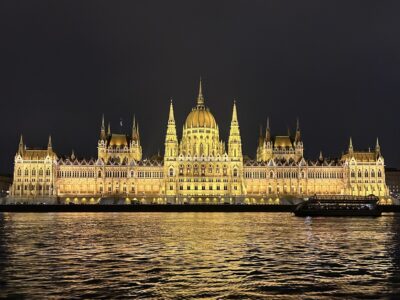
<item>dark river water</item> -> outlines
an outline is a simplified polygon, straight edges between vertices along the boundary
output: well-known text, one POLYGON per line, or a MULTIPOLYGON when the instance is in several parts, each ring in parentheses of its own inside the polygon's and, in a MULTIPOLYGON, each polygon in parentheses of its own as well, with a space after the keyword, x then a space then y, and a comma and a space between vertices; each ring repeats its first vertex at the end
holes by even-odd
POLYGON ((36 299, 53 298, 96 298, 191 299, 195 298, 218 299, 267 299, 382 298, 397 299, 400 294, 400 214, 388 214, 378 218, 298 218, 288 213, 70 213, 25 214, 0 213, 0 297, 36 299))

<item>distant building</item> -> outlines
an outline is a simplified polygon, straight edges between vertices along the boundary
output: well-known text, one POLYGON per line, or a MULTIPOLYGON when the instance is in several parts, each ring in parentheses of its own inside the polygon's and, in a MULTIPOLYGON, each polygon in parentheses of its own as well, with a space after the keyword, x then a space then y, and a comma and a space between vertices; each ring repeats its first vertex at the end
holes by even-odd
POLYGON ((9 175, 0 175, 0 197, 2 197, 6 195, 9 190, 12 183, 12 177, 9 175))
POLYGON ((394 197, 398 199, 400 199, 400 169, 394 168, 386 168, 385 172, 386 176, 386 183, 388 187, 390 194, 394 197))
POLYGON ((373 194, 379 196, 382 202, 388 201, 389 193, 385 182, 384 161, 378 140, 373 151, 355 151, 351 138, 346 154, 336 159, 325 158, 322 154, 315 160, 306 159, 303 155, 304 147, 299 122, 294 135, 272 135, 268 120, 265 135, 262 131, 259 136, 256 160, 244 159, 236 103, 233 103, 230 131, 227 144, 220 138, 219 127, 211 111, 206 107, 201 84, 196 105, 188 115, 183 126, 182 138, 178 139, 172 100, 170 104, 165 141, 165 152, 163 157, 155 156, 151 160, 143 158, 138 125, 134 119, 131 133, 113 133, 109 125, 106 132, 104 116, 102 120, 98 145, 98 157, 94 159, 79 159, 73 154, 66 157, 59 156, 54 152, 50 138, 46 149, 35 150, 27 148, 21 138, 15 158, 14 173, 14 182, 11 188, 11 197, 32 201, 43 198, 56 198, 61 202, 95 203, 102 199, 111 197, 125 199, 128 203, 134 201, 165 203, 280 203, 281 199, 305 197, 316 194, 353 195, 366 195, 373 194))

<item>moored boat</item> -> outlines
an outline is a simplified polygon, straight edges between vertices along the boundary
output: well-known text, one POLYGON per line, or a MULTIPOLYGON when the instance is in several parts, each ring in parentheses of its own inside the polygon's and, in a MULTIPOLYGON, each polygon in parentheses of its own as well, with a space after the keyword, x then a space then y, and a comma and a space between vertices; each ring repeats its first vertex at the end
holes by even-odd
POLYGON ((378 217, 382 213, 377 204, 379 200, 379 198, 373 195, 365 196, 345 196, 347 195, 335 196, 314 196, 305 201, 297 206, 294 212, 295 215, 303 217, 308 216, 353 216, 378 217))

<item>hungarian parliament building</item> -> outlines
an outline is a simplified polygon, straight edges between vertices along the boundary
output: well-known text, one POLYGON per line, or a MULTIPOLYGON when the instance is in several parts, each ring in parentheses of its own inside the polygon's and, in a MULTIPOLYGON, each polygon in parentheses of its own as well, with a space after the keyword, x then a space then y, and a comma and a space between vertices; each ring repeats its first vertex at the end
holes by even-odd
POLYGON ((389 201, 389 193, 385 182, 384 161, 378 140, 373 150, 361 151, 355 150, 350 137, 348 149, 339 159, 328 159, 321 155, 315 160, 306 159, 303 155, 304 146, 298 121, 294 135, 273 135, 268 121, 265 132, 260 132, 255 160, 243 157, 241 137, 236 103, 233 103, 229 137, 227 143, 221 140, 219 133, 219 127, 213 115, 205 104, 200 81, 200 86, 196 104, 188 115, 183 126, 182 138, 178 138, 172 100, 170 104, 166 128, 164 156, 155 156, 151 159, 143 158, 139 127, 134 119, 131 133, 114 133, 107 127, 103 116, 97 148, 98 154, 97 159, 79 159, 73 154, 67 157, 60 156, 54 151, 50 136, 47 148, 42 149, 28 148, 21 137, 15 158, 13 183, 10 189, 10 197, 19 201, 30 202, 56 201, 60 203, 99 203, 108 199, 125 203, 208 203, 277 204, 314 195, 377 195, 382 202, 389 201))

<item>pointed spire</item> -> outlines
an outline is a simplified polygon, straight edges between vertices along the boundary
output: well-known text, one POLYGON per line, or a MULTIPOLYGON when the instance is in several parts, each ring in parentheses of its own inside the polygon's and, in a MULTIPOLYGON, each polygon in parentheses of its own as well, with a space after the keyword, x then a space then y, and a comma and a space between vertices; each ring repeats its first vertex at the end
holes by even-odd
POLYGON ((134 139, 137 133, 136 132, 137 128, 136 130, 136 122, 135 115, 133 115, 132 127, 132 131, 131 136, 132 134, 132 139, 134 139))
POLYGON ((378 137, 377 136, 375 150, 376 154, 380 154, 380 146, 378 137))
POLYGON ((234 100, 233 109, 232 115, 232 119, 231 123, 232 125, 234 121, 236 123, 238 122, 237 111, 236 104, 236 100, 234 100))
POLYGON ((350 137, 349 144, 349 150, 348 148, 349 153, 352 153, 354 151, 353 146, 352 137, 350 137))
POLYGON ((322 152, 322 151, 321 149, 319 156, 319 160, 322 161, 324 160, 322 152))
POLYGON ((106 138, 105 124, 104 113, 102 116, 101 128, 100 137, 101 140, 105 140, 106 138))
POLYGON ((51 135, 49 135, 48 144, 48 150, 52 149, 52 140, 51 135))
POLYGON ((107 133, 110 137, 111 133, 111 126, 109 121, 108 125, 108 129, 107 133))
POLYGON ((295 143, 297 143, 301 141, 301 134, 300 127, 299 118, 297 118, 296 123, 296 130, 295 139, 295 143))
POLYGON ((270 126, 270 120, 268 116, 267 118, 266 133, 266 141, 269 142, 271 141, 271 137, 270 126))
POLYGON ((76 157, 73 149, 72 148, 72 152, 70 158, 73 160, 75 160, 76 157))
POLYGON ((261 147, 263 146, 264 142, 263 135, 262 131, 263 131, 262 125, 260 125, 259 129, 259 133, 258 146, 261 147))
POLYGON ((199 88, 199 92, 197 100, 197 107, 204 107, 204 99, 202 91, 202 80, 200 76, 199 88))
POLYGON ((169 116, 168 123, 172 122, 175 123, 174 114, 173 102, 172 97, 170 101, 170 105, 169 116))
POLYGON ((20 138, 18 150, 18 153, 21 154, 22 154, 22 153, 24 150, 23 136, 21 133, 20 138))

